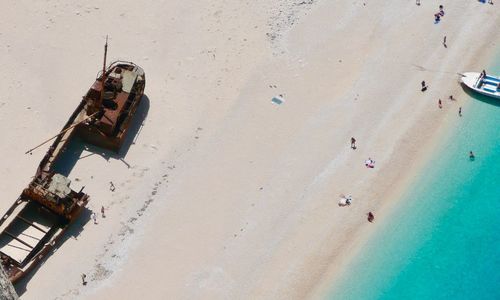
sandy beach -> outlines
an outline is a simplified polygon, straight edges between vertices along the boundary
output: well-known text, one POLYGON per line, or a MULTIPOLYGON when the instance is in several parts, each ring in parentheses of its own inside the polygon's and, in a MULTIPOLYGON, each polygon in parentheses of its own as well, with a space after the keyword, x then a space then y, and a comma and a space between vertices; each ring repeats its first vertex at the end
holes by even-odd
POLYGON ((42 148, 27 156, 23 152, 58 132, 94 80, 102 62, 104 39, 109 34, 108 61, 123 59, 140 65, 146 71, 146 92, 125 151, 118 155, 103 155, 75 146, 69 160, 73 190, 83 186, 91 198, 88 208, 58 249, 33 273, 16 287, 23 299, 140 299, 288 299, 321 298, 370 234, 378 229, 377 222, 391 217, 390 211, 423 164, 433 158, 432 150, 449 127, 459 121, 458 107, 467 115, 466 95, 458 83, 460 72, 481 71, 498 51, 500 12, 497 7, 475 1, 425 1, 418 7, 414 1, 306 1, 292 0, 222 1, 88 1, 77 5, 58 0, 38 2, 20 1, 0 4, 5 17, 0 19, 0 40, 3 70, 1 74, 0 125, 5 140, 0 146, 4 164, 0 173, 1 211, 6 211, 29 181, 46 150, 42 148), (354 201, 350 207, 338 207, 339 194, 352 195, 354 201), (442 3, 446 15, 434 25, 434 15, 442 3), (368 224, 365 214, 373 210, 377 220, 368 224), (366 168, 363 162, 372 157, 376 168, 366 168), (422 79, 430 86, 426 92, 419 91, 422 79), (350 149, 350 137, 356 137, 357 150, 350 149), (91 212, 99 213, 98 225, 90 219, 91 212), (89 283, 82 287, 80 275, 85 272, 89 283), (106 208, 106 219, 100 216, 101 205, 106 208), (442 100, 444 108, 438 109, 438 99, 442 100), (271 101, 275 96, 282 104, 271 101))

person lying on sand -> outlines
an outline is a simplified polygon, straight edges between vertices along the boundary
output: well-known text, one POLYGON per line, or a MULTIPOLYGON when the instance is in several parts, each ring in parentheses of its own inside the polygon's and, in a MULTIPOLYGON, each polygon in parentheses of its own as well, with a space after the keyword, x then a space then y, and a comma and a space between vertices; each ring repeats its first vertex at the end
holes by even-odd
POLYGON ((347 206, 351 205, 352 197, 351 195, 350 195, 346 197, 346 196, 342 194, 341 196, 340 194, 340 199, 338 203, 339 206, 344 207, 342 206, 347 206))
POLYGON ((375 165, 375 161, 370 158, 369 157, 366 161, 365 159, 365 166, 369 168, 374 168, 375 165))

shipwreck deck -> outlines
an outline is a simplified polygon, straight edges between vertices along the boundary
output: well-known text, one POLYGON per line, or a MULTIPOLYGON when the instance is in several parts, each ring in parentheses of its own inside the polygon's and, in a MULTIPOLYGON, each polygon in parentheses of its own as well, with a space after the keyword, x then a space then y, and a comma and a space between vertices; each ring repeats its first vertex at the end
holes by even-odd
POLYGON ((22 267, 61 229, 62 221, 60 217, 34 201, 24 200, 20 199, 16 203, 14 210, 9 214, 4 215, 0 229, 0 252, 4 255, 9 256, 17 264, 22 267))

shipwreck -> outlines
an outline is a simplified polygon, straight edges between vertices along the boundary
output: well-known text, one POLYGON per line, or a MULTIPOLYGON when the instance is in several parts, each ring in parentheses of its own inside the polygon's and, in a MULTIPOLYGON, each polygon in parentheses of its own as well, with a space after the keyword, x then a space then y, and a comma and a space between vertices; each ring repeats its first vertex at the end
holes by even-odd
POLYGON ((77 192, 70 188, 70 181, 66 176, 56 173, 54 167, 62 154, 66 149, 73 137, 79 136, 86 142, 115 152, 119 152, 145 89, 145 74, 142 68, 131 62, 115 61, 106 68, 107 46, 106 40, 103 67, 96 79, 62 129, 58 134, 26 152, 30 154, 34 150, 53 140, 51 145, 40 163, 32 180, 0 220, 0 262, 4 268, 9 279, 14 283, 20 279, 50 254, 67 229, 80 215, 89 200, 89 196, 81 190, 77 192))

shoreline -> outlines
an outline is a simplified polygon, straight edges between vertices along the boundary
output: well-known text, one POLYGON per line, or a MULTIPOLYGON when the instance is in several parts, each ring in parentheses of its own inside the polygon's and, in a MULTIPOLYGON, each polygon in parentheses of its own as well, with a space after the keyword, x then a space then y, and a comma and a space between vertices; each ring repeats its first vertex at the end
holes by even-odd
MULTIPOLYGON (((390 219, 405 204, 403 201, 408 198, 408 193, 415 189, 414 184, 417 183, 422 176, 422 172, 429 168, 432 161, 431 157, 437 153, 441 153, 445 152, 444 145, 452 139, 454 134, 458 134, 453 126, 455 121, 450 119, 450 112, 446 117, 439 129, 425 144, 425 148, 420 151, 420 155, 412 162, 411 172, 407 172, 403 178, 399 179, 399 183, 395 183, 395 190, 384 194, 385 202, 381 204, 380 208, 377 212, 376 224, 369 224, 370 227, 360 228, 358 232, 359 236, 350 240, 351 244, 345 247, 346 249, 339 254, 332 263, 337 262, 339 263, 318 285, 306 298, 315 299, 324 299, 333 292, 332 287, 341 278, 344 273, 349 272, 345 269, 353 264, 363 251, 363 246, 372 240, 375 235, 380 234, 380 229, 390 223, 390 219)), ((470 103, 466 103, 462 108, 467 108, 470 103)), ((479 101, 473 99, 470 101, 479 101)))
MULTIPOLYGON (((345 268, 349 266, 362 250, 362 246, 369 241, 371 237, 377 233, 377 229, 382 227, 390 220, 378 218, 381 217, 391 217, 394 212, 402 205, 401 200, 407 198, 405 195, 409 192, 415 182, 422 176, 421 172, 425 170, 431 162, 431 158, 435 153, 436 148, 441 149, 446 140, 451 139, 455 129, 453 127, 456 121, 456 112, 448 111, 445 107, 444 112, 445 116, 435 117, 432 124, 428 124, 427 130, 431 131, 434 125, 438 124, 438 130, 432 133, 432 136, 419 142, 414 142, 412 146, 402 152, 416 153, 413 149, 419 148, 423 143, 424 147, 418 150, 417 156, 410 156, 411 171, 405 171, 402 178, 397 179, 397 182, 391 181, 396 186, 395 190, 382 193, 380 198, 387 199, 381 203, 377 212, 376 224, 369 224, 370 228, 359 226, 354 233, 361 234, 348 240, 349 244, 345 246, 343 250, 336 249, 337 253, 330 262, 330 269, 325 277, 320 280, 318 285, 308 292, 299 295, 300 298, 324 299, 326 295, 330 292, 335 281, 345 272, 345 268)), ((486 55, 481 55, 482 60, 469 61, 469 65, 481 66, 486 65, 492 65, 498 53, 498 46, 494 47, 483 47, 489 50, 486 55)), ((459 95, 462 100, 462 107, 466 112, 472 98, 465 93, 460 84, 451 87, 453 96, 459 95), (469 102, 463 103, 464 97, 469 102)), ((448 99, 444 98, 445 106, 449 106, 448 99)), ((489 45, 489 41, 484 41, 485 45, 489 45)), ((406 160, 403 156, 399 160, 406 160)), ((419 131, 419 129, 414 129, 414 132, 419 131)), ((401 143, 407 143, 407 140, 401 143)))
MULTIPOLYGON (((467 153, 469 147, 464 147, 466 138, 457 134, 465 134, 465 136, 483 128, 482 118, 487 111, 490 118, 494 116, 496 105, 495 100, 481 95, 475 95, 476 97, 469 96, 470 106, 474 105, 474 114, 469 119, 465 121, 467 125, 460 125, 456 128, 451 128, 447 122, 442 134, 445 135, 435 152, 440 155, 446 156, 451 152, 454 156, 443 157, 446 163, 436 162, 441 166, 435 167, 432 160, 428 160, 422 168, 423 173, 417 174, 404 193, 398 198, 401 200, 390 203, 384 209, 389 217, 396 219, 395 226, 404 226, 406 230, 395 230, 388 226, 392 223, 387 219, 382 221, 379 225, 380 230, 373 230, 371 235, 365 235, 357 253, 351 253, 342 270, 338 269, 328 287, 325 283, 322 289, 319 289, 313 298, 337 299, 336 290, 340 293, 341 297, 354 297, 352 293, 360 297, 360 290, 368 291, 371 284, 377 287, 375 276, 380 279, 392 276, 398 277, 400 273, 403 279, 397 282, 398 289, 391 287, 390 292, 384 289, 384 296, 395 297, 408 297, 408 292, 421 298, 425 294, 440 298, 444 297, 449 298, 460 294, 480 296, 491 296, 495 294, 480 294, 485 289, 492 289, 486 284, 474 290, 475 283, 469 283, 467 288, 460 288, 456 283, 452 288, 446 280, 446 264, 454 265, 457 259, 463 259, 460 267, 452 268, 451 276, 468 264, 473 268, 465 273, 469 278, 474 277, 480 267, 474 263, 477 258, 475 254, 478 250, 465 250, 459 255, 454 251, 458 248, 456 239, 479 243, 484 239, 488 239, 491 234, 494 238, 494 233, 488 232, 492 229, 481 229, 481 234, 474 234, 476 226, 484 221, 485 227, 494 226, 481 217, 475 218, 474 214, 480 216, 481 212, 476 210, 470 214, 464 214, 460 223, 452 225, 447 224, 446 217, 430 217, 431 221, 425 222, 427 217, 423 215, 429 208, 430 199, 422 199, 423 204, 416 204, 408 201, 418 201, 420 196, 426 197, 423 191, 427 191, 428 197, 434 201, 438 201, 442 199, 429 193, 439 193, 445 202, 437 204, 437 206, 444 206, 445 211, 430 208, 430 214, 445 214, 449 220, 450 215, 449 210, 455 211, 453 213, 468 211, 467 202, 473 195, 484 194, 487 188, 475 188, 472 192, 465 187, 463 191, 468 197, 456 192, 456 188, 465 185, 473 186, 468 181, 482 182, 478 175, 477 167, 467 168, 471 173, 475 173, 476 178, 471 174, 453 174, 457 171, 462 172, 462 168, 468 166, 467 153), (425 269, 425 274, 434 271, 441 274, 439 281, 433 275, 429 274, 429 278, 433 278, 437 281, 432 284, 433 288, 426 289, 427 274, 420 283, 414 282, 416 276, 421 276, 425 269), (347 283, 347 279, 352 279, 357 278, 365 283, 357 286, 340 286, 340 283, 347 283), (428 250, 406 246, 412 250, 405 250, 404 247, 398 248, 397 243, 420 243, 421 247, 428 250), (390 269, 394 263, 402 269, 399 273, 381 271, 379 268, 385 265, 390 269), (454 169, 450 157, 456 158, 456 154, 463 156, 460 167, 454 169), (432 188, 430 183, 443 178, 445 188, 437 187, 432 188), (461 177, 469 176, 473 178, 452 180, 452 185, 447 184, 447 176, 454 176, 461 177), (397 212, 408 214, 411 221, 398 220, 397 212), (444 258, 447 254, 453 257, 433 260, 432 256, 442 252, 444 258), (412 231, 410 226, 417 226, 412 234, 405 238, 404 234, 412 231), (385 254, 393 248, 399 249, 392 252, 392 256, 385 254), (414 234, 421 236, 414 241, 410 236, 414 234), (356 273, 364 269, 369 275, 356 273), (423 227, 429 227, 424 231, 418 226, 421 222, 423 227), (391 231, 384 237, 383 229, 391 231), (413 280, 408 278, 408 272, 412 272, 413 280), (480 103, 486 100, 493 100, 493 103, 480 103), (431 234, 433 237, 423 237, 422 234, 431 234), (447 166, 451 170, 445 172, 443 166, 447 166), (450 243, 454 245, 446 247, 442 244, 450 243), (417 266, 422 266, 420 272, 416 271, 417 266), (441 285, 448 285, 448 289, 443 289, 441 285), (352 267, 354 270, 347 270, 346 266, 352 267), (438 290, 443 293, 437 294, 432 294, 438 290), (458 154, 456 148, 463 149, 458 154), (401 255, 398 260, 393 255, 401 255), (347 288, 354 292, 346 293, 347 288), (468 126, 472 126, 476 130, 471 130, 468 126), (412 265, 411 269, 405 264, 412 265), (380 274, 372 270, 379 270, 380 274), (416 186, 417 183, 424 186, 416 186), (448 197, 442 195, 447 195, 453 193, 448 197), (434 235, 442 235, 434 238, 434 235), (434 246, 428 246, 429 242, 434 246), (478 97, 484 99, 476 99, 478 97), (418 260, 417 264, 414 260, 418 260), (402 259, 405 259, 403 264, 402 259), (417 288, 408 287, 412 286, 417 288)), ((483 167, 492 163, 495 154, 492 147, 499 145, 490 139, 492 132, 494 137, 495 131, 490 128, 496 128, 494 122, 487 125, 485 131, 490 133, 490 135, 481 134, 472 138, 474 142, 470 145, 481 146, 490 141, 485 151, 490 155, 482 154, 481 161, 483 167)), ((498 56, 500 52, 496 51, 496 55, 492 56, 488 63, 489 68, 499 70, 498 56)), ((491 204, 490 208, 483 209, 482 213, 488 215, 488 209, 495 211, 496 206, 491 204)), ((495 254, 493 249, 493 253, 481 253, 481 257, 488 258, 495 254)), ((381 286, 370 290, 375 293, 382 291, 381 286)), ((487 263, 486 270, 493 269, 492 264, 487 263)), ((390 284, 397 284, 392 279, 390 284)), ((490 179, 486 184, 492 184, 490 179)), ((483 199, 488 201, 488 196, 483 199)))

